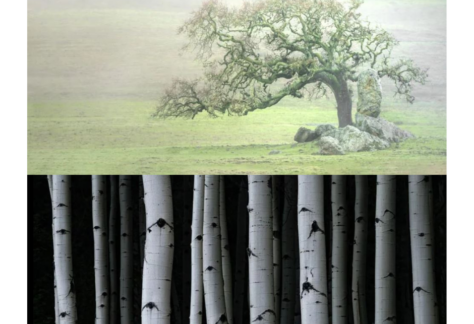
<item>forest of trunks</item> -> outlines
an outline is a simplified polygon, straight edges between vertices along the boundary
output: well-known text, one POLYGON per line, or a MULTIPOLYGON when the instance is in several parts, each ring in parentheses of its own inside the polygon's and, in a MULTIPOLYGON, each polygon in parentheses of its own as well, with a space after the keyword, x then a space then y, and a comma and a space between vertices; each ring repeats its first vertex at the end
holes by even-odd
POLYGON ((28 243, 29 301, 33 304, 28 316, 35 324, 58 323, 178 323, 231 323, 235 324, 260 323, 311 323, 356 324, 361 323, 446 324, 446 176, 55 176, 28 176, 28 243), (192 248, 201 251, 201 264, 198 270, 192 259, 192 248), (128 219, 131 232, 124 234, 124 216, 128 219), (192 233, 199 219, 201 233, 192 233), (128 279, 121 276, 120 270, 129 273, 128 279), (129 247, 131 258, 122 254, 129 247), (155 245, 145 247, 147 238, 155 245), (102 236, 106 245, 97 246, 102 236), (422 225, 416 218, 425 217, 422 225), (121 247, 125 239, 131 244, 121 247), (102 295, 96 288, 103 287, 102 295), (200 245, 193 245, 197 238, 200 245))

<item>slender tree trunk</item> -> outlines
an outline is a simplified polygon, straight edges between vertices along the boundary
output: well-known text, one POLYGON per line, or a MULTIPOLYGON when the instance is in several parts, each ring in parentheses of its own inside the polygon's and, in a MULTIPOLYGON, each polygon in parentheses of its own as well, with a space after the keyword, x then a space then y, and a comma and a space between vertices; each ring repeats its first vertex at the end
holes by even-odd
POLYGON ((431 177, 427 176, 409 176, 409 204, 411 250, 413 270, 413 297, 415 321, 416 324, 436 324, 439 322, 437 310, 436 288, 434 280, 434 256, 433 252, 434 240, 431 199, 430 195, 431 177))
POLYGON ((283 186, 283 178, 280 176, 272 176, 272 204, 273 238, 273 266, 274 288, 274 300, 275 322, 280 323, 281 292, 281 234, 280 227, 281 213, 280 202, 283 197, 281 193, 281 189, 283 186))
POLYGON ((367 314, 366 291, 366 266, 367 252, 368 212, 368 181, 367 176, 355 176, 356 182, 355 214, 354 233, 353 259, 352 272, 352 304, 354 324, 368 324, 367 314))
POLYGON ((201 175, 195 175, 194 178, 193 205, 192 228, 191 255, 192 262, 191 285, 191 297, 190 320, 190 324, 202 324, 203 298, 203 265, 202 250, 203 228, 204 191, 204 181, 205 177, 201 175))
POLYGON ((346 201, 346 176, 332 176, 331 196, 332 206, 332 234, 333 238, 332 249, 332 279, 331 283, 332 299, 332 316, 333 324, 346 324, 348 316, 347 305, 349 295, 347 291, 347 261, 348 257, 347 248, 347 231, 348 225, 346 212, 347 208, 346 201))
POLYGON ((110 199, 109 226, 109 260, 110 282, 110 324, 119 324, 120 305, 119 298, 120 283, 119 276, 119 266, 117 257, 118 253, 117 241, 119 225, 117 223, 119 212, 119 203, 118 199, 119 197, 118 176, 110 176, 110 199))
POLYGON ((396 223, 395 219, 396 211, 396 176, 377 176, 376 220, 375 218, 376 240, 375 245, 376 249, 375 278, 375 324, 385 324, 387 321, 396 322, 396 287, 395 282, 396 278, 395 255, 396 223))
POLYGON ((77 316, 75 290, 72 263, 71 229, 71 185, 70 176, 53 175, 53 200, 54 230, 53 235, 55 235, 54 244, 54 258, 58 296, 59 320, 59 324, 75 324, 77 320, 77 316))
POLYGON ((106 181, 106 176, 92 176, 92 190, 93 200, 92 204, 93 224, 94 250, 95 291, 96 296, 96 324, 109 324, 109 288, 108 249, 108 237, 107 214, 106 181))
POLYGON ((171 184, 169 176, 161 176, 143 175, 144 194, 146 213, 146 234, 142 292, 142 304, 141 315, 143 324, 169 324, 171 316, 171 285, 173 262, 174 240, 174 229, 171 184))
POLYGON ((294 322, 295 303, 296 277, 296 255, 298 252, 295 247, 297 230, 296 228, 297 224, 297 178, 294 176, 285 176, 285 197, 282 224, 282 276, 281 315, 280 324, 293 324, 294 322))
MULTIPOLYGON (((48 175, 47 177, 50 195, 52 208, 52 221, 53 243, 53 247, 55 247, 55 237, 56 237, 54 229, 54 218, 55 220, 54 212, 55 208, 53 198, 53 182, 52 175, 48 175)), ((58 300, 57 291, 56 272, 54 262, 54 254, 53 257, 53 271, 54 293, 54 300, 55 306, 54 304, 55 314, 55 323, 59 323, 59 313, 58 300)))
POLYGON ((273 230, 271 193, 272 185, 271 176, 258 176, 248 175, 249 189, 249 241, 248 254, 249 258, 250 308, 250 317, 252 322, 267 323, 275 323, 274 299, 273 284, 273 230))
POLYGON ((337 111, 339 123, 340 128, 353 124, 352 117, 352 100, 348 85, 346 81, 340 80, 340 86, 339 90, 336 90, 335 95, 336 100, 337 104, 337 111))
POLYGON ((325 235, 326 231, 324 221, 324 181, 323 176, 298 176, 298 227, 300 270, 299 282, 300 286, 299 296, 301 308, 301 318, 303 324, 308 324, 312 323, 325 324, 329 324, 328 313, 327 282, 326 271, 326 252, 325 235))
POLYGON ((206 315, 208 324, 218 324, 227 322, 227 316, 225 312, 225 305, 222 268, 221 256, 221 252, 219 208, 219 176, 205 175, 205 194, 204 207, 203 230, 204 234, 203 241, 203 279, 205 298, 206 315))
POLYGON ((233 324, 232 285, 232 274, 230 254, 228 238, 227 223, 226 214, 225 195, 225 191, 224 176, 220 176, 219 193, 219 213, 221 229, 221 250, 222 264, 224 287, 224 293, 226 309, 227 320, 229 324, 233 324))
POLYGON ((130 176, 120 176, 119 179, 120 209, 121 221, 121 234, 120 247, 121 251, 120 256, 120 306, 121 324, 133 324, 133 262, 132 217, 133 213, 132 200, 132 182, 130 176))

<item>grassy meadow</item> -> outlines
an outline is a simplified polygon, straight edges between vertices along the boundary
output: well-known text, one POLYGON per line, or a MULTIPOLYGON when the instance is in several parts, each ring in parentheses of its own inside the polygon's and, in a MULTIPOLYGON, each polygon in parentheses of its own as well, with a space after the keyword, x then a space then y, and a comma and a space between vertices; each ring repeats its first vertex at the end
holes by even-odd
POLYGON ((410 56, 421 66, 430 68, 429 84, 415 88, 417 101, 412 105, 392 97, 390 85, 384 83, 383 117, 414 133, 417 137, 383 151, 352 153, 342 156, 320 156, 316 143, 296 144, 292 138, 300 126, 311 128, 322 123, 337 123, 335 104, 331 97, 313 101, 286 99, 276 106, 244 116, 212 118, 202 114, 194 120, 175 119, 159 120, 151 117, 160 95, 174 77, 194 77, 201 73, 200 65, 190 53, 179 53, 186 40, 175 32, 199 1, 186 0, 179 6, 171 2, 158 6, 152 1, 116 2, 112 5, 106 1, 82 6, 33 0, 29 2, 28 21, 28 174, 210 174, 246 174, 250 173, 307 174, 444 174, 446 170, 446 116, 445 95, 446 48, 445 1, 422 1, 394 0, 381 3, 374 0, 366 1, 364 12, 368 19, 380 24, 393 33, 401 41, 395 56, 410 56), (279 150, 280 154, 268 155, 271 150, 279 150))

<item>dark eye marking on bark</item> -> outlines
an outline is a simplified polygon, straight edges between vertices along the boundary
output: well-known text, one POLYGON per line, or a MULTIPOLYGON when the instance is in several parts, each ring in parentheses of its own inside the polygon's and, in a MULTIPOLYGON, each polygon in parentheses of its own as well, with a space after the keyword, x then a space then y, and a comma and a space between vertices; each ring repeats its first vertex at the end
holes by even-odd
POLYGON ((108 295, 107 292, 103 292, 101 295, 104 297, 106 297, 108 295))
POLYGON ((388 213, 392 214, 393 218, 392 216, 392 219, 395 218, 395 214, 391 211, 387 209, 386 209, 383 214, 382 217, 384 217, 386 213, 388 213))
POLYGON ((62 203, 61 203, 56 206, 58 207, 68 207, 68 206, 62 203))
POLYGON ((206 271, 209 271, 216 270, 214 267, 210 266, 209 265, 206 269, 206 271))
POLYGON ((156 221, 158 222, 153 223, 150 227, 147 228, 148 232, 151 232, 151 228, 156 225, 157 226, 160 228, 162 228, 166 226, 170 227, 170 229, 173 229, 173 226, 169 225, 163 218, 160 218, 156 221))
POLYGON ((258 258, 258 256, 254 254, 252 250, 249 248, 247 248, 247 251, 248 257, 254 256, 258 258))
POLYGON ((120 236, 125 237, 129 236, 126 234, 128 233, 124 233, 120 236))
POLYGON ((75 286, 73 277, 70 275, 69 274, 70 288, 68 294, 65 296, 68 297, 70 293, 74 294, 75 292, 75 286))
POLYGON ((344 210, 345 210, 343 206, 340 206, 337 210, 337 211, 344 210))
POLYGON ((283 260, 291 259, 292 258, 288 255, 285 255, 281 258, 283 258, 283 260))
POLYGON ((314 212, 310 210, 305 207, 301 208, 301 209, 298 213, 298 214, 302 212, 309 212, 313 213, 314 212))
POLYGON ((276 315, 274 311, 270 309, 268 309, 266 310, 259 315, 258 315, 256 319, 251 322, 253 322, 260 321, 264 319, 263 316, 264 315, 267 313, 273 314, 275 317, 276 315))
POLYGON ((337 184, 335 183, 337 182, 332 182, 333 185, 337 184))
POLYGON ((217 225, 216 223, 212 223, 211 225, 214 229, 215 227, 216 229, 217 225))
POLYGON ((59 233, 63 235, 67 233, 69 233, 71 232, 65 229, 59 229, 61 230, 57 230, 56 233, 59 233))
POLYGON ((394 315, 395 316, 390 316, 385 319, 384 322, 387 321, 395 321, 396 320, 396 316, 394 315))
POLYGON ((416 292, 421 292, 421 291, 431 294, 431 293, 425 290, 421 287, 417 287, 413 290, 413 294, 416 290, 416 292))
POLYGON ((389 274, 382 278, 395 278, 395 275, 394 274, 390 272, 389 274))
POLYGON ((159 311, 159 309, 155 303, 153 302, 149 302, 143 306, 142 311, 142 313, 144 309, 147 308, 151 310, 155 309, 154 308, 158 309, 156 310, 159 311))
POLYGON ((202 235, 199 235, 195 238, 200 241, 201 239, 202 241, 202 235))
POLYGON ((361 216, 356 218, 357 223, 359 223, 364 220, 364 217, 361 216))
POLYGON ((98 190, 99 194, 102 195, 103 193, 103 191, 102 190, 98 190))
POLYGON ((312 233, 317 233, 319 231, 324 235, 325 233, 318 225, 317 221, 313 221, 312 226, 311 224, 311 228, 310 235, 309 233, 308 240, 311 237, 312 233))
POLYGON ((101 229, 99 228, 101 227, 97 226, 92 227, 95 229, 101 229))
POLYGON ((122 302, 123 301, 127 300, 127 298, 125 297, 121 297, 122 302))
POLYGON ((65 312, 61 312, 59 315, 59 317, 65 318, 65 317, 70 315, 70 313, 65 312))
POLYGON ((378 218, 375 218, 375 223, 380 223, 378 222, 385 223, 383 221, 378 218))
POLYGON ((387 232, 394 232, 394 230, 392 229, 388 229, 390 230, 384 231, 384 233, 387 232))
POLYGON ((126 183, 121 183, 120 186, 126 186, 126 183))
POLYGON ((423 237, 425 236, 425 233, 419 233, 418 236, 423 237))
POLYGON ((300 298, 301 299, 305 296, 311 292, 311 290, 313 290, 323 296, 327 298, 327 295, 321 292, 314 288, 312 284, 309 282, 307 281, 302 284, 302 289, 301 293, 300 298), (303 294, 306 292, 307 294, 303 294))
POLYGON ((252 212, 254 209, 247 207, 248 213, 252 212))

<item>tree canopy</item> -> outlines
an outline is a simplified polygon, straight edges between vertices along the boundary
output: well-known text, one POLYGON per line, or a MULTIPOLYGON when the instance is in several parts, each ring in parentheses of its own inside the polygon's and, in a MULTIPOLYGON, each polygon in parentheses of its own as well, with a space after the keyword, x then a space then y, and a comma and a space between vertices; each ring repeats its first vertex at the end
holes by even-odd
POLYGON ((379 27, 362 19, 358 10, 363 1, 353 0, 343 3, 336 0, 263 0, 245 3, 241 8, 229 7, 218 0, 211 0, 204 3, 179 29, 179 33, 188 36, 189 42, 185 49, 194 50, 198 59, 202 61, 205 68, 205 74, 196 80, 176 79, 161 98, 156 115, 160 117, 182 117, 193 118, 199 113, 205 111, 212 116, 222 113, 233 115, 245 115, 249 112, 273 106, 286 96, 314 98, 324 95, 329 89, 335 95, 341 127, 341 109, 346 116, 342 126, 352 123, 350 112, 352 107, 351 92, 348 82, 357 81, 359 72, 370 67, 376 70, 379 76, 390 78, 395 83, 397 95, 405 97, 410 103, 415 100, 411 92, 413 82, 424 83, 427 76, 426 70, 419 68, 409 59, 394 61, 391 57, 392 49, 399 43, 391 34, 379 27))

